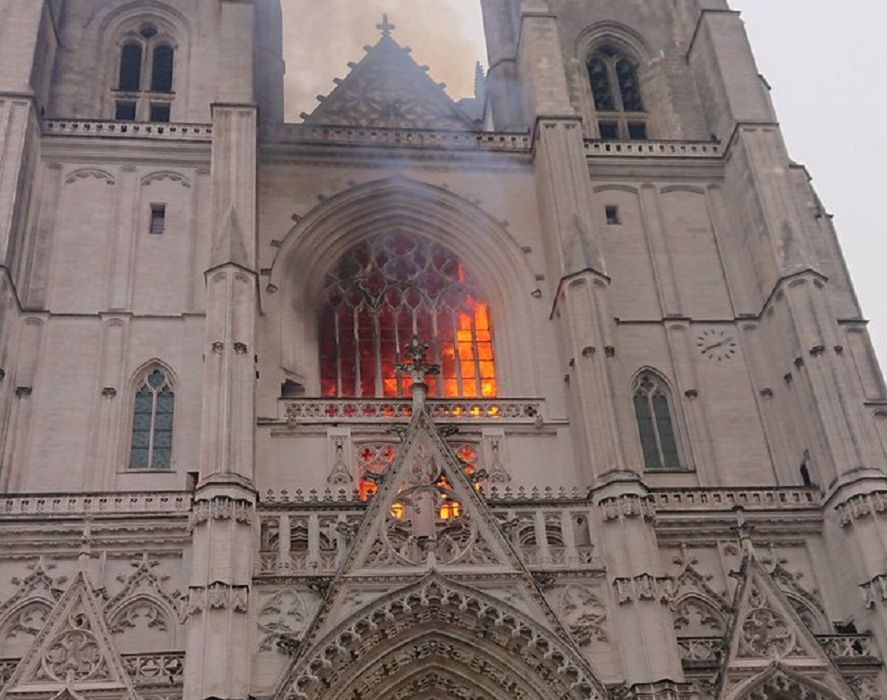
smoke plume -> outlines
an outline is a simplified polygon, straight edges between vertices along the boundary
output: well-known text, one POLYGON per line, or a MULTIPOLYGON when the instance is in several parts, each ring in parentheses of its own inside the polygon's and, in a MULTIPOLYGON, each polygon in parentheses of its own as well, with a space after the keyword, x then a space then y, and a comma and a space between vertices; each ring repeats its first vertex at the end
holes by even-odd
POLYGON ((472 96, 476 61, 486 62, 479 0, 282 0, 284 16, 284 56, 287 65, 286 86, 287 121, 298 121, 300 112, 311 113, 317 105, 316 96, 328 94, 334 88, 333 79, 348 74, 348 61, 359 62, 364 55, 364 46, 376 44, 380 35, 376 27, 385 12, 396 28, 392 35, 402 45, 411 46, 416 63, 429 65, 432 79, 447 83, 447 93, 455 99, 472 96))

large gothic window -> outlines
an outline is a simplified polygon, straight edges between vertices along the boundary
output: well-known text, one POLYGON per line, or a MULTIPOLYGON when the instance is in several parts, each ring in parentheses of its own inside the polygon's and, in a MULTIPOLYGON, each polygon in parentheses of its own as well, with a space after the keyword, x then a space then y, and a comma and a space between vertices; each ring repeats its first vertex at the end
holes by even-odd
POLYGON ((135 395, 130 456, 130 467, 134 469, 166 469, 171 467, 174 408, 175 399, 174 392, 166 372, 159 368, 153 368, 144 377, 135 395))
POLYGON ((146 22, 129 32, 120 49, 116 85, 114 92, 114 118, 120 121, 143 121, 166 122, 170 121, 173 94, 173 75, 175 60, 175 51, 168 37, 164 36, 155 24, 146 22))
POLYGON ((441 366, 441 376, 428 378, 429 395, 441 397, 493 397, 498 393, 489 307, 480 293, 475 280, 458 258, 448 249, 421 237, 395 232, 364 241, 347 252, 327 278, 320 324, 320 352, 322 393, 329 397, 403 397, 409 394, 409 378, 395 369, 403 358, 404 350, 414 335, 431 346, 431 361, 441 366))
POLYGON ((587 64, 592 93, 598 120, 598 125, 601 138, 605 140, 643 140, 647 138, 647 118, 641 93, 637 63, 618 48, 608 44, 602 46, 591 55, 587 64))
POLYGON ((645 465, 647 470, 680 470, 682 467, 678 449, 671 407, 670 391, 662 378, 652 372, 643 372, 636 382, 633 400, 645 465))

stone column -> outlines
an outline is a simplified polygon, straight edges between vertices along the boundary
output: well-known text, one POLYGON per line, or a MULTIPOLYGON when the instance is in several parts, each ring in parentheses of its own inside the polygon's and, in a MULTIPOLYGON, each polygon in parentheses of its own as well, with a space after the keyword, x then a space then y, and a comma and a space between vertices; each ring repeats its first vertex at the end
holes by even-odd
POLYGON ((256 491, 253 482, 255 462, 256 316, 257 312, 256 227, 257 112, 253 87, 254 3, 218 0, 219 44, 225 47, 220 68, 226 77, 213 111, 211 254, 206 274, 206 337, 204 353, 203 406, 200 452, 200 478, 195 493, 191 574, 186 612, 187 620, 184 700, 240 700, 248 698, 251 672, 249 601, 253 571, 256 491))
POLYGON ((607 574, 615 605, 615 628, 620 630, 618 642, 628 685, 633 689, 633 697, 678 698, 676 685, 684 681, 683 671, 670 609, 672 583, 662 562, 654 528, 655 508, 652 497, 638 475, 632 472, 613 472, 600 478, 591 493, 599 519, 599 529, 606 554, 607 574))

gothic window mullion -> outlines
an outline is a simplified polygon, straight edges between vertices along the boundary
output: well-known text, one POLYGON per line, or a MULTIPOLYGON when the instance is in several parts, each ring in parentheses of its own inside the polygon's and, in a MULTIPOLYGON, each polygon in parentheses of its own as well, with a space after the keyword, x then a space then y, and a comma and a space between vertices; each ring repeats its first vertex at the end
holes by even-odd
POLYGON ((472 352, 475 371, 475 390, 477 398, 483 398, 482 380, 479 347, 477 339, 478 333, 476 323, 476 316, 472 313, 471 320, 471 336, 472 352))
POLYGON ((396 231, 365 240, 346 252, 338 268, 329 274, 318 336, 322 394, 328 396, 361 398, 403 396, 409 393, 409 378, 396 371, 406 346, 414 335, 430 347, 429 360, 442 366, 444 376, 429 381, 430 391, 437 397, 495 396, 497 388, 488 306, 482 299, 471 276, 453 253, 427 239, 396 231))
POLYGON ((152 387, 151 395, 152 403, 149 428, 148 455, 148 467, 154 468, 155 431, 156 429, 157 405, 157 396, 158 396, 156 388, 152 387))
POLYGON ((360 331, 359 327, 360 317, 360 309, 362 304, 355 307, 353 314, 353 325, 352 325, 354 341, 354 360, 355 366, 353 391, 355 396, 359 398, 362 397, 362 383, 361 368, 360 345, 360 331))
POLYGON ((373 308, 373 339, 375 372, 375 390, 376 396, 384 396, 384 388, 382 366, 382 350, 380 320, 380 308, 373 308))

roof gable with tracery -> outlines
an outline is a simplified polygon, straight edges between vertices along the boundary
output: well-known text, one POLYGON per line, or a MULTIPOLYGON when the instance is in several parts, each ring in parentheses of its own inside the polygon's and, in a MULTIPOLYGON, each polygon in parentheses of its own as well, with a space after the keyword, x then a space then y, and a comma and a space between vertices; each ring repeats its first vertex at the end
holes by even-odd
POLYGON ((348 64, 353 69, 344 79, 336 80, 337 86, 328 96, 322 97, 320 105, 310 114, 301 114, 306 123, 314 125, 381 128, 474 131, 478 127, 446 93, 443 85, 435 82, 429 77, 427 66, 419 66, 411 57, 409 48, 401 46, 390 34, 394 26, 387 22, 387 16, 379 26, 382 36, 376 45, 367 48, 367 55, 357 64, 348 64))

